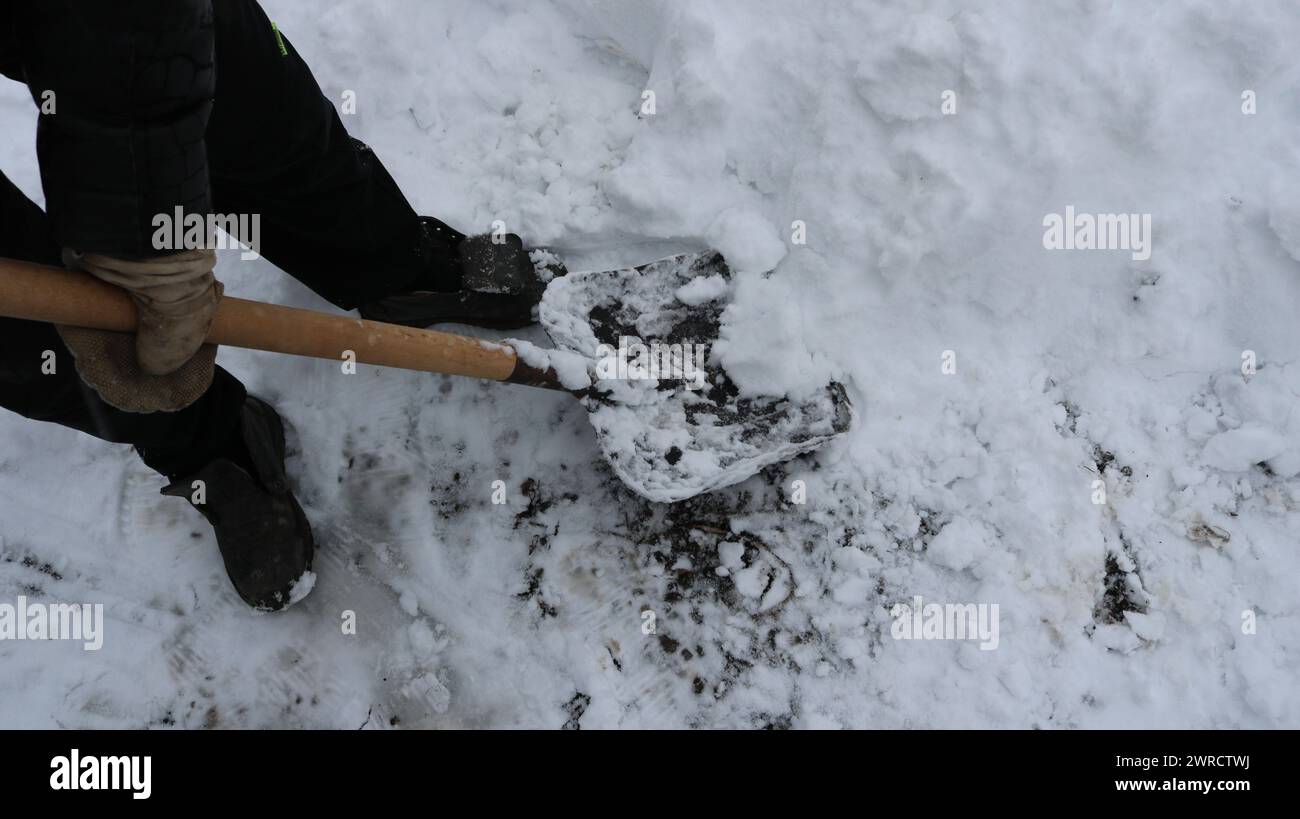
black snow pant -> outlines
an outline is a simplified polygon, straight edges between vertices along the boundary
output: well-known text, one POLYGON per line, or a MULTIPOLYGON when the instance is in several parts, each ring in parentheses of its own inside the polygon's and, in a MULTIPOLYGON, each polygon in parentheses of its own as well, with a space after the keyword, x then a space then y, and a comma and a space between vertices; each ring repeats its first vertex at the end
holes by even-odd
MULTIPOLYGON (((260 254, 345 310, 408 289, 449 262, 449 248, 431 247, 416 215, 374 153, 349 135, 300 56, 254 0, 226 0, 213 4, 217 77, 213 110, 205 136, 214 213, 260 215, 260 254)), ((0 318, 0 406, 29 418, 61 424, 108 441, 134 445, 147 465, 171 479, 187 475, 236 446, 244 386, 219 366, 212 387, 196 403, 176 413, 129 414, 105 403, 78 379, 71 356, 52 325, 0 318), (55 354, 55 374, 42 371, 49 350, 55 354)), ((0 174, 0 256, 59 265, 61 252, 45 213, 0 174)))

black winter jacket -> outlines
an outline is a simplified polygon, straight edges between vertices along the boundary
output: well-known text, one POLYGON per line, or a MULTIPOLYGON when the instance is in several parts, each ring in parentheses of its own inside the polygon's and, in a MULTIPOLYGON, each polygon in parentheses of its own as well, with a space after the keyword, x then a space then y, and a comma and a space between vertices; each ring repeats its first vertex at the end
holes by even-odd
POLYGON ((215 85, 212 0, 0 0, 0 72, 25 83, 38 106, 52 102, 53 111, 39 114, 37 149, 46 204, 58 241, 77 250, 140 256, 157 255, 151 244, 153 216, 181 207, 187 212, 207 213, 211 209, 205 136, 215 85))

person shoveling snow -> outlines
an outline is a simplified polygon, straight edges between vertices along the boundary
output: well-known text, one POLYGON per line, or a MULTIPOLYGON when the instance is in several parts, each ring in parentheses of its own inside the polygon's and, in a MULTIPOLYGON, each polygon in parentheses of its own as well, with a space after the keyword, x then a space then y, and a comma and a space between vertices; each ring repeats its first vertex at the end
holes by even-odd
POLYGON ((681 343, 716 338, 728 271, 718 254, 688 255, 636 269, 567 276, 560 261, 510 235, 468 236, 431 217, 417 215, 372 150, 350 136, 301 57, 254 0, 141 0, 110 5, 84 0, 0 1, 0 31, 12 31, 12 41, 0 40, 0 70, 26 83, 41 112, 37 141, 47 213, 0 175, 0 253, 7 289, 0 320, 0 407, 135 447, 145 463, 170 481, 163 494, 188 499, 213 525, 230 580, 249 606, 281 610, 311 591, 314 540, 286 476, 284 424, 276 411, 215 364, 217 343, 331 358, 354 348, 360 361, 571 390, 588 406, 604 453, 621 479, 650 500, 673 501, 741 480, 766 465, 808 451, 847 428, 851 412, 839 384, 807 399, 741 396, 720 368, 704 358, 698 385, 648 377, 633 381, 604 377, 591 342, 681 343), (225 298, 216 279, 213 226, 230 234, 342 309, 358 309, 365 322, 225 298), (554 281, 540 315, 560 349, 551 352, 412 329, 453 321, 502 331, 531 324, 547 281, 554 281), (68 266, 80 276, 24 266, 21 262, 68 266), (47 353, 77 366, 41 369, 47 353))
POLYGON ((437 220, 417 215, 374 153, 350 136, 301 57, 254 0, 141 0, 109 4, 79 0, 0 3, 0 31, 12 31, 12 40, 0 43, 0 65, 7 76, 25 82, 41 111, 38 144, 47 214, 0 175, 0 256, 76 267, 130 291, 142 318, 137 338, 0 318, 0 405, 31 418, 59 423, 113 442, 135 445, 144 462, 171 481, 164 493, 191 499, 214 526, 228 572, 242 599, 259 609, 282 609, 312 564, 312 531, 285 480, 283 427, 276 412, 215 363, 215 348, 203 343, 222 291, 212 274, 216 253, 203 249, 160 251, 153 240, 174 235, 155 224, 155 214, 258 214, 260 226, 257 251, 336 305, 374 318, 411 324, 453 321, 505 329, 529 324, 536 295, 518 289, 515 277, 465 276, 465 258, 488 258, 506 272, 528 261, 517 236, 500 245, 466 237, 437 220), (75 365, 45 376, 38 367, 46 350, 75 365))

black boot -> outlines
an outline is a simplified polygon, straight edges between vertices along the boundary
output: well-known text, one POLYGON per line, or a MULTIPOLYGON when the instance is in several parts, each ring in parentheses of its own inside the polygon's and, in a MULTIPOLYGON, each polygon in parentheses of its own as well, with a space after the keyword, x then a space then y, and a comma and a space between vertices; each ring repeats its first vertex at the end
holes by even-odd
POLYGON ((498 330, 509 330, 529 325, 535 321, 534 310, 549 279, 556 274, 556 262, 539 272, 519 237, 511 233, 496 241, 488 235, 466 237, 436 220, 424 216, 426 228, 435 242, 448 243, 454 256, 455 275, 448 275, 446 264, 438 265, 438 271, 410 292, 398 294, 361 306, 360 313, 364 319, 415 327, 427 327, 441 323, 461 323, 498 330))
POLYGON ((281 610, 306 595, 315 579, 310 573, 314 548, 310 525, 289 487, 284 467, 285 447, 283 424, 275 410, 263 401, 249 395, 242 410, 240 440, 227 457, 218 458, 190 476, 179 478, 162 491, 164 495, 187 498, 213 525, 228 575, 241 598, 256 609, 271 611, 281 610))

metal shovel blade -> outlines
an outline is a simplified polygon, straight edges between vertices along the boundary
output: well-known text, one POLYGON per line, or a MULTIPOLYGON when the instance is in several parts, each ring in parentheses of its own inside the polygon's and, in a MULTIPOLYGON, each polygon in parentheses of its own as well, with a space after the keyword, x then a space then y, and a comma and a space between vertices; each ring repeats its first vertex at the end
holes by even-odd
POLYGON ((849 428, 853 412, 843 386, 835 381, 810 396, 743 396, 710 351, 718 336, 732 275, 722 255, 711 251, 670 257, 640 267, 560 276, 549 284, 540 306, 540 321, 558 349, 587 358, 594 385, 581 396, 603 453, 621 480, 641 496, 653 501, 674 502, 743 481, 767 466, 810 452, 849 428))

